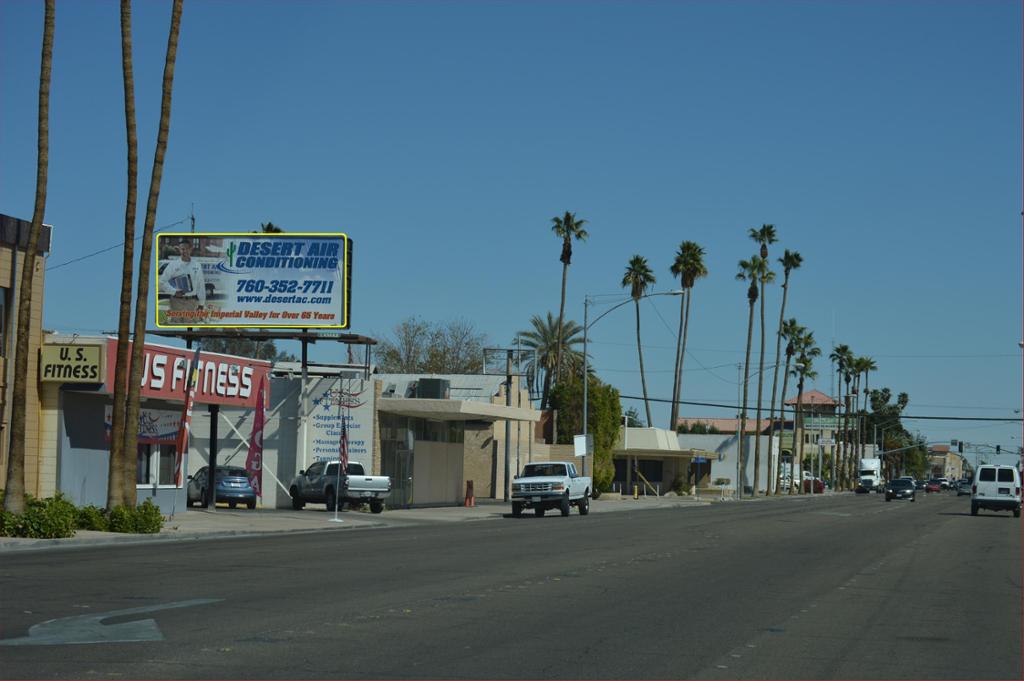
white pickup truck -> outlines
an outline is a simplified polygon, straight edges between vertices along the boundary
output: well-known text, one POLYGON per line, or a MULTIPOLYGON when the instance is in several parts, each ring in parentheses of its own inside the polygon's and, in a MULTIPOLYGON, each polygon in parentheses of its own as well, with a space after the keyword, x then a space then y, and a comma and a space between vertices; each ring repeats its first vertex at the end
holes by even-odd
POLYGON ((384 506, 384 500, 391 492, 391 481, 389 476, 373 476, 365 474, 362 464, 351 462, 347 464, 346 471, 339 475, 339 461, 318 461, 311 465, 308 470, 302 470, 291 482, 289 488, 293 510, 301 510, 306 503, 326 503, 329 511, 333 511, 336 504, 362 505, 367 502, 372 513, 382 513, 384 506))
POLYGON ((520 475, 512 480, 512 514, 516 517, 520 517, 524 508, 533 508, 536 516, 542 517, 547 509, 558 508, 563 516, 568 516, 572 506, 577 506, 580 515, 588 515, 592 489, 592 482, 590 477, 579 476, 574 463, 568 462, 545 462, 527 464, 520 475))

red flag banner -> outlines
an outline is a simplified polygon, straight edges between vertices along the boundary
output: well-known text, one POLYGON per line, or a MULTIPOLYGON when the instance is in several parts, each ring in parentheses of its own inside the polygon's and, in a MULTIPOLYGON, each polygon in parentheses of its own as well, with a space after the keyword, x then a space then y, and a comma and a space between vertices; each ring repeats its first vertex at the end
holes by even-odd
POLYGON ((197 345, 194 358, 189 371, 185 385, 185 401, 179 430, 176 445, 175 470, 175 485, 180 488, 182 484, 182 472, 184 454, 188 451, 190 443, 190 424, 198 380, 197 376, 200 358, 200 346, 197 345))
POLYGON ((265 383, 261 378, 258 390, 256 408, 245 467, 252 485, 258 497, 262 497, 262 470, 263 434, 265 419, 265 383))

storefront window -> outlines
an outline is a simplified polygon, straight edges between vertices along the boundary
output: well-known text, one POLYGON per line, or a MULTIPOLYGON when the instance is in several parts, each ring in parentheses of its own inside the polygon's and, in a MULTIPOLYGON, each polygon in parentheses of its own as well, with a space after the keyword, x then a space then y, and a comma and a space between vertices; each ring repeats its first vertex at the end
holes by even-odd
POLYGON ((155 483, 159 486, 175 486, 176 449, 174 445, 166 444, 153 445, 149 444, 138 444, 136 484, 140 486, 151 486, 155 483))

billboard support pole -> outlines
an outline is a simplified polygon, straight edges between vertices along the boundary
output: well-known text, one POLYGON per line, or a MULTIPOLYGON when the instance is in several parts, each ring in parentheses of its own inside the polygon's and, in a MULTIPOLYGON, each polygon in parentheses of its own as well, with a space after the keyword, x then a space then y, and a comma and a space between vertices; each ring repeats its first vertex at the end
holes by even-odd
POLYGON ((302 464, 301 469, 305 470, 308 466, 307 459, 308 433, 308 410, 307 399, 308 395, 307 390, 308 368, 308 340, 304 334, 301 340, 301 379, 300 402, 299 408, 302 432, 302 464))

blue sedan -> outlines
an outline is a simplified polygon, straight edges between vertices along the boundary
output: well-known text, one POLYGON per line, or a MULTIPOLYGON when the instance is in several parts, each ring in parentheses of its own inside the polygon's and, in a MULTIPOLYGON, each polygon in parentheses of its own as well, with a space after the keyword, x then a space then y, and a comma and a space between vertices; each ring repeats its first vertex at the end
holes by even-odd
MULTIPOLYGON (((243 503, 250 509, 254 509, 256 505, 256 493, 249 479, 247 471, 243 468, 232 466, 218 467, 216 471, 216 502, 226 502, 231 508, 235 508, 239 503, 243 503)), ((189 477, 189 481, 187 489, 187 505, 191 506, 197 502, 201 505, 205 505, 209 494, 209 468, 205 465, 194 475, 189 477)))

